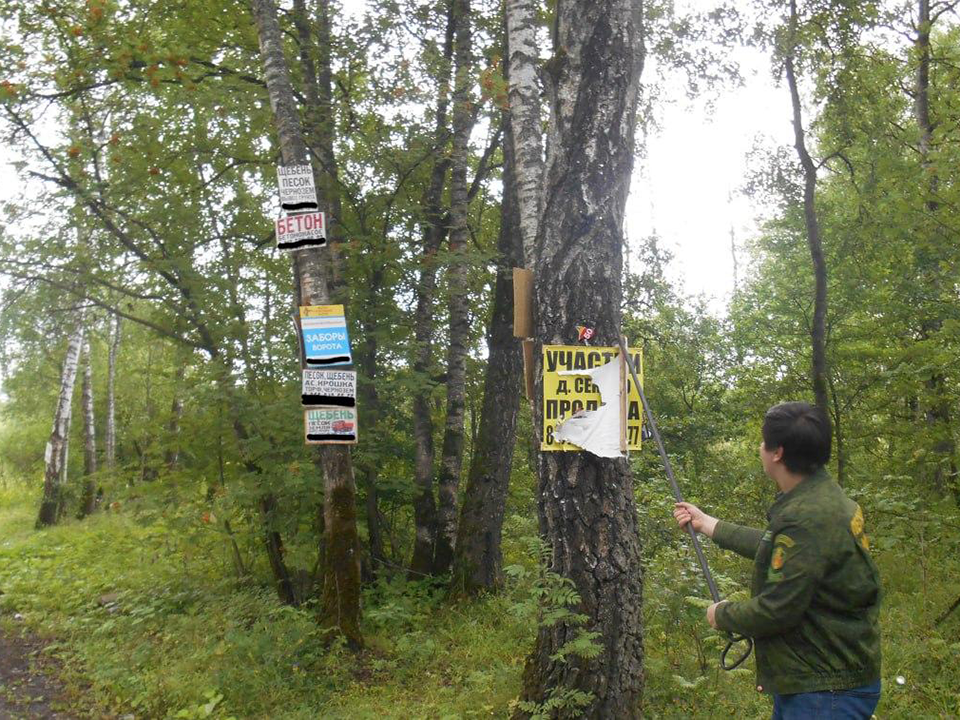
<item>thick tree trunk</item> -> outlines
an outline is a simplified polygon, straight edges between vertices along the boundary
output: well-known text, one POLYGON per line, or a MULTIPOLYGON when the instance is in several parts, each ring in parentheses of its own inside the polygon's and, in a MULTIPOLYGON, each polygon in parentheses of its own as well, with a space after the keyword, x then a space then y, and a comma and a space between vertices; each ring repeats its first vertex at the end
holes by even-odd
POLYGON ((84 344, 84 375, 82 389, 82 399, 84 426, 84 480, 80 508, 79 517, 84 517, 94 511, 96 500, 96 484, 93 476, 97 471, 96 442, 92 371, 92 362, 89 339, 84 344))
MULTIPOLYGON (((918 0, 917 35, 914 42, 917 65, 914 99, 914 113, 920 136, 919 148, 921 163, 928 179, 926 209, 931 216, 939 211, 938 191, 939 173, 930 158, 934 130, 930 107, 930 69, 931 57, 930 36, 934 19, 931 17, 929 0, 918 0)), ((925 382, 928 393, 924 415, 927 426, 934 436, 933 449, 934 459, 930 481, 939 492, 952 491, 960 501, 960 489, 956 459, 956 444, 953 434, 950 402, 947 397, 946 379, 941 369, 935 368, 925 382)), ((921 287, 932 289, 938 299, 941 295, 943 285, 938 246, 952 242, 951 238, 943 237, 939 231, 922 228, 917 234, 915 257, 921 287)), ((941 331, 942 320, 937 313, 921 311, 921 337, 924 342, 941 331)))
POLYGON ((46 447, 45 460, 44 490, 36 525, 37 529, 57 523, 60 513, 62 498, 62 486, 67 456, 66 450, 72 407, 72 400, 84 335, 84 321, 81 313, 76 328, 68 340, 67 352, 62 369, 60 389, 50 437, 46 447))
POLYGON ((470 89, 473 82, 470 0, 455 0, 455 84, 453 96, 453 145, 451 171, 450 242, 450 265, 447 273, 449 301, 449 339, 447 361, 446 388, 447 395, 445 424, 438 481, 438 524, 433 571, 437 575, 448 572, 452 563, 457 531, 457 502, 464 448, 466 359, 469 334, 468 271, 469 255, 468 199, 467 170, 470 134, 473 126, 472 100, 470 89))
POLYGON ((105 464, 108 469, 114 469, 116 462, 116 412, 115 389, 116 367, 117 356, 121 339, 121 318, 117 315, 113 315, 113 332, 108 357, 108 368, 104 448, 105 450, 105 464))
POLYGON ((807 149, 802 121, 801 105, 794 67, 798 41, 797 15, 796 0, 790 0, 790 43, 785 60, 786 76, 792 103, 795 147, 803 170, 804 180, 804 215, 807 239, 814 269, 815 283, 815 295, 813 325, 811 329, 812 357, 812 382, 816 404, 825 412, 829 413, 827 384, 826 337, 825 323, 827 302, 827 270, 822 248, 820 227, 815 204, 817 174, 816 167, 807 149))
POLYGON ((462 504, 451 587, 452 592, 470 594, 499 588, 503 581, 501 543, 502 527, 511 472, 522 383, 522 348, 512 332, 513 308, 512 268, 523 265, 523 252, 516 195, 512 130, 508 113, 504 113, 503 166, 503 190, 498 248, 499 255, 492 313, 487 333, 488 358, 478 436, 475 443, 462 504))
POLYGON ((414 468, 416 491, 414 502, 415 537, 409 575, 414 579, 429 575, 433 568, 436 542, 437 509, 433 491, 433 481, 435 452, 433 436, 434 426, 431 414, 431 399, 434 383, 431 377, 433 366, 434 304, 437 281, 436 255, 444 238, 442 198, 446 175, 450 162, 445 152, 449 137, 447 115, 455 23, 453 0, 448 0, 448 12, 442 64, 438 80, 438 94, 434 132, 434 160, 430 182, 424 193, 422 204, 424 209, 423 232, 423 249, 420 260, 420 275, 416 290, 417 304, 414 329, 415 345, 413 368, 417 384, 412 401, 415 456, 414 468))
MULTIPOLYGON (((357 646, 363 644, 359 626, 360 612, 360 555, 356 524, 355 485, 350 450, 345 446, 325 446, 319 452, 319 464, 324 474, 324 587, 319 619, 321 625, 344 637, 349 644, 357 646)), ((264 65, 266 84, 277 126, 283 162, 288 165, 306 163, 309 159, 284 55, 276 7, 274 0, 252 0, 264 65)), ((293 265, 298 294, 295 300, 298 305, 328 304, 330 298, 328 280, 333 274, 323 248, 308 248, 293 252, 293 265)))
MULTIPOLYGON (((576 342, 578 325, 585 323, 595 328, 597 345, 617 345, 621 320, 624 207, 632 172, 639 80, 643 62, 642 5, 638 0, 606 0, 590 3, 558 1, 554 56, 548 63, 551 110, 542 208, 538 231, 535 291, 537 341, 544 344, 576 342)), ((551 549, 551 570, 571 580, 581 599, 577 610, 587 617, 586 630, 598 633, 599 654, 591 659, 575 653, 564 658, 557 653, 582 630, 566 620, 541 628, 524 673, 522 700, 539 704, 569 689, 589 693, 590 702, 570 715, 595 718, 638 718, 643 684, 642 570, 632 477, 626 459, 603 459, 585 452, 543 452, 539 454, 538 512, 541 534, 551 549)), ((542 427, 542 403, 536 403, 534 427, 542 427)), ((542 375, 538 370, 536 396, 542 398, 542 375)))

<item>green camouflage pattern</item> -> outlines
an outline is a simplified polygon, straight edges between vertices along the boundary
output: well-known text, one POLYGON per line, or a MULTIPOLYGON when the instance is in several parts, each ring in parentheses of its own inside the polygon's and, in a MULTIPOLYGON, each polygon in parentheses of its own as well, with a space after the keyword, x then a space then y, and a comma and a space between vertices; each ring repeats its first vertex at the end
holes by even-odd
POLYGON ((755 560, 751 600, 725 603, 716 608, 716 622, 720 629, 755 639, 758 690, 781 694, 847 689, 870 684, 880 678, 881 651, 878 619, 881 593, 878 569, 870 555, 862 512, 825 470, 819 470, 788 493, 780 493, 768 512, 769 526, 763 531, 720 521, 712 537, 719 546, 755 560))

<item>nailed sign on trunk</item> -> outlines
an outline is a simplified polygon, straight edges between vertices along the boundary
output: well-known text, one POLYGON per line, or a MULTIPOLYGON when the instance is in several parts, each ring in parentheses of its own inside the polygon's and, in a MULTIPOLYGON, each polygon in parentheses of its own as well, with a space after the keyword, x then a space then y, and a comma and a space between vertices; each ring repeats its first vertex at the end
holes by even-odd
POLYGON ((312 168, 310 164, 280 166, 277 170, 281 207, 285 210, 311 210, 319 208, 316 192, 312 168))
MULTIPOLYGON (((596 347, 543 345, 543 426, 541 444, 541 451, 582 451, 581 447, 561 440, 557 435, 558 426, 580 411, 596 412, 605 401, 601 396, 600 389, 588 373, 619 357, 619 349, 614 347, 596 347), (577 371, 576 374, 562 375, 562 371, 577 371)), ((641 441, 642 407, 639 395, 631 380, 627 377, 626 437, 628 450, 640 450, 641 441)), ((630 350, 630 356, 642 384, 642 353, 638 350, 630 350)))
POLYGON ((326 408, 317 408, 306 410, 304 414, 305 422, 305 439, 307 444, 355 444, 357 440, 357 412, 355 408, 343 408, 330 407, 326 408))
POLYGON ((300 310, 303 344, 307 364, 313 366, 352 365, 351 352, 343 305, 320 305, 318 306, 301 306, 300 310))
POLYGON ((312 246, 321 246, 326 244, 325 214, 321 211, 304 213, 282 216, 275 221, 275 229, 278 249, 292 250, 312 246))
POLYGON ((313 369, 304 369, 302 375, 302 405, 307 406, 332 406, 355 407, 356 403, 356 397, 357 375, 355 371, 313 369))

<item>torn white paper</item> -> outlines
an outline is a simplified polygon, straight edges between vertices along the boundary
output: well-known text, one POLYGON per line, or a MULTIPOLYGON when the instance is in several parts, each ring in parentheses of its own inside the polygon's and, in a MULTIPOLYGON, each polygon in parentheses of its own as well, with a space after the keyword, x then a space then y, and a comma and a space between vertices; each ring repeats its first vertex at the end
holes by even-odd
POLYGON ((621 392, 620 359, 618 357, 605 364, 591 370, 571 370, 559 371, 558 375, 589 375, 601 394, 601 406, 595 411, 581 410, 558 426, 555 435, 559 441, 571 443, 600 457, 611 458, 624 457, 621 448, 621 392))

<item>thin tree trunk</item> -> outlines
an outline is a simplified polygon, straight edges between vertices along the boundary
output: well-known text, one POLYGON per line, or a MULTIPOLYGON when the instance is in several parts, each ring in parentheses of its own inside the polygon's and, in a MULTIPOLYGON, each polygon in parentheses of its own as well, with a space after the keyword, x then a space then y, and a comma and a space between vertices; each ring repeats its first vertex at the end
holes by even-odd
POLYGON ((84 342, 84 353, 85 359, 82 392, 82 400, 84 424, 84 480, 79 517, 82 518, 94 511, 96 500, 96 483, 93 477, 97 471, 94 405, 92 371, 92 362, 89 339, 84 342))
POLYGON ((455 0, 455 81, 453 97, 453 145, 451 171, 450 241, 449 246, 451 259, 447 274, 449 301, 449 336, 446 384, 447 395, 445 424, 438 481, 438 525, 433 571, 437 575, 448 572, 452 563, 457 531, 457 499, 463 461, 465 422, 465 391, 467 344, 469 337, 468 269, 468 247, 469 239, 467 170, 470 134, 473 126, 472 102, 470 89, 472 82, 472 39, 469 0, 455 0))
POLYGON ((186 365, 185 357, 178 365, 175 376, 174 397, 171 404, 169 420, 167 426, 167 440, 168 446, 165 452, 164 464, 168 471, 175 469, 179 462, 180 452, 180 423, 183 414, 184 404, 182 396, 186 365))
POLYGON ((451 589, 454 593, 472 594, 499 588, 503 583, 501 537, 512 463, 522 381, 522 349, 512 332, 513 300, 512 268, 523 265, 524 260, 517 201, 517 188, 514 172, 514 142, 509 112, 503 112, 503 194, 501 204, 501 222, 498 239, 498 262, 492 314, 487 331, 488 357, 478 435, 475 443, 460 515, 451 589))
POLYGON ((111 340, 108 357, 108 373, 106 406, 105 449, 105 464, 107 468, 112 470, 116 463, 116 412, 115 389, 116 368, 117 356, 121 339, 121 318, 117 315, 113 315, 113 336, 111 340))
MULTIPOLYGON (((358 646, 362 644, 359 625, 360 611, 360 557, 356 523, 355 490, 353 469, 349 449, 344 446, 326 446, 319 450, 319 464, 324 471, 324 585, 319 620, 321 626, 343 636, 350 645, 358 646)), ((276 122, 283 161, 286 165, 301 164, 309 161, 284 54, 276 6, 273 0, 251 0, 257 26, 267 88, 276 122)), ((323 248, 306 248, 292 253, 298 296, 294 299, 298 305, 316 305, 329 303, 329 291, 327 280, 332 274, 323 248)), ((330 11, 326 4, 322 12, 330 11)))
POLYGON ((68 341, 66 356, 62 368, 60 390, 54 416, 52 431, 45 452, 45 465, 44 490, 36 525, 37 529, 57 523, 59 517, 62 499, 62 486, 66 462, 66 450, 72 406, 72 399, 84 334, 84 322, 82 312, 74 330, 68 341))
POLYGON ((424 193, 422 204, 424 210, 423 249, 420 260, 420 275, 416 290, 417 302, 414 333, 415 345, 413 368, 417 383, 412 403, 415 456, 414 468, 416 489, 414 504, 415 537, 410 569, 411 578, 424 577, 432 572, 436 544, 437 510, 433 490, 434 459, 433 422, 431 414, 431 398, 434 385, 431 374, 433 364, 434 298, 436 291, 436 256, 445 234, 442 224, 442 197, 449 161, 444 151, 448 141, 447 113, 455 23, 453 1, 447 0, 448 12, 442 64, 438 81, 438 94, 434 133, 434 161, 430 182, 424 193))
MULTIPOLYGON (((931 57, 930 36, 934 19, 931 17, 929 0, 918 0, 917 34, 914 44, 918 62, 914 96, 914 112, 920 136, 919 148, 921 164, 928 179, 926 208, 931 217, 938 212, 940 204, 938 200, 939 174, 930 157, 934 130, 930 107, 930 67, 931 57)), ((934 436, 933 454, 935 459, 931 481, 934 487, 941 492, 952 490, 960 501, 960 487, 957 483, 956 443, 953 436, 951 411, 946 389, 946 379, 941 369, 935 368, 925 382, 929 395, 924 416, 927 425, 934 436)), ((952 239, 940 236, 931 238, 931 231, 922 229, 917 233, 915 256, 921 286, 933 290, 937 298, 941 298, 943 282, 938 255, 938 245, 951 243, 952 239)), ((924 312, 921 321, 921 339, 926 340, 938 333, 942 326, 942 320, 937 313, 924 312)))
POLYGON ((828 384, 832 400, 833 416, 833 428, 835 439, 837 471, 836 476, 837 481, 841 486, 845 484, 847 455, 842 413, 839 399, 836 390, 835 384, 832 377, 828 375, 828 384))
POLYGON ((802 121, 801 105, 794 67, 798 43, 798 22, 796 0, 790 0, 790 43, 785 60, 786 75, 792 103, 794 132, 794 144, 803 170, 804 180, 804 215, 807 239, 813 265, 815 280, 815 295, 813 325, 811 329, 812 357, 812 382, 816 404, 825 412, 829 412, 827 388, 826 332, 825 324, 827 301, 827 270, 822 248, 820 228, 815 205, 816 183, 816 167, 807 149, 802 121))
MULTIPOLYGON (((589 3, 559 0, 548 90, 551 107, 543 197, 537 237, 535 322, 538 344, 575 342, 579 323, 595 327, 597 345, 616 345, 621 327, 624 206, 632 173, 640 71, 643 65, 642 4, 639 0, 604 0, 589 3)), ((604 459, 585 452, 540 452, 538 460, 538 513, 541 535, 551 549, 551 569, 571 581, 581 600, 576 610, 587 617, 585 629, 565 620, 542 626, 524 672, 522 700, 539 704, 570 689, 590 694, 586 705, 569 714, 592 718, 639 718, 643 684, 642 569, 632 476, 626 459, 604 459), (559 652, 584 629, 599 634, 596 658, 576 653, 563 657, 559 652)), ((535 427, 542 427, 542 403, 535 404, 535 427)), ((543 398, 542 376, 538 368, 536 398, 543 398)))
POLYGON ((543 162, 543 149, 540 93, 537 72, 539 53, 536 41, 537 15, 537 3, 532 0, 506 0, 505 15, 508 36, 506 62, 515 161, 517 166, 516 176, 520 231, 526 267, 532 267, 541 205, 541 189, 543 162))

